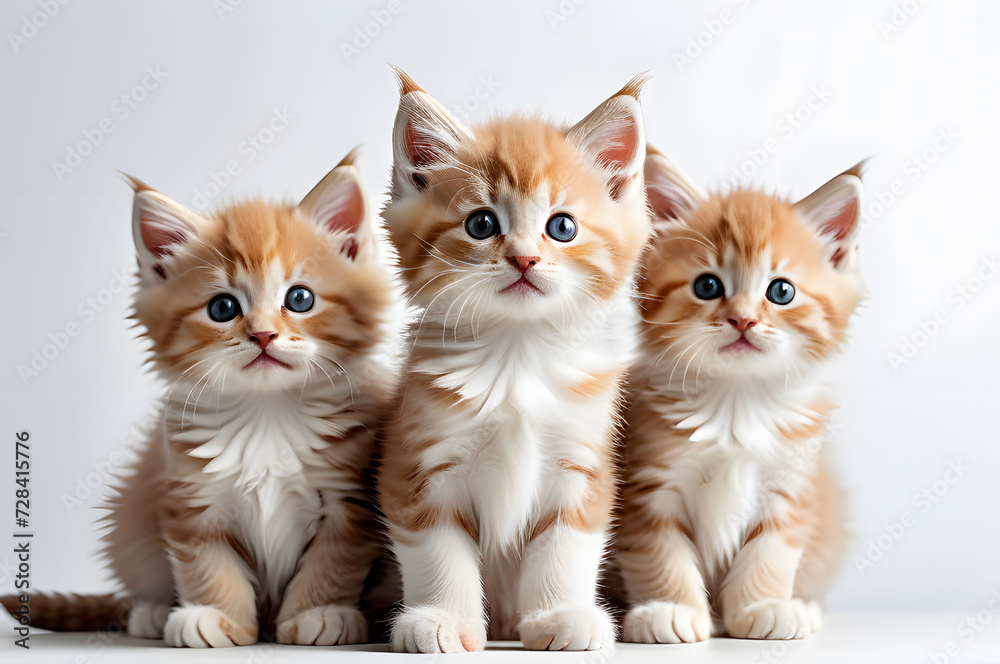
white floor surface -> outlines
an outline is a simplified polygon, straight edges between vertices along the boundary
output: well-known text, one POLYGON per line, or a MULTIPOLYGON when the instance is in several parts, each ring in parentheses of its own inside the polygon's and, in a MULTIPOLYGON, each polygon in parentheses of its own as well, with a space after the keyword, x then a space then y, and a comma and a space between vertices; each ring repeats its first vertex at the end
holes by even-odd
POLYGON ((898 614, 845 613, 829 615, 821 633, 800 642, 750 641, 719 638, 693 645, 649 645, 619 644, 614 650, 583 653, 539 653, 523 651, 517 643, 504 642, 490 643, 485 652, 456 655, 408 655, 389 653, 386 646, 374 645, 327 648, 284 646, 269 644, 209 651, 169 649, 160 641, 147 641, 103 633, 61 634, 38 632, 31 635, 29 651, 15 646, 14 623, 8 617, 0 620, 0 664, 47 662, 66 664, 157 664, 165 662, 228 664, 269 664, 277 662, 321 662, 337 664, 438 662, 442 664, 515 664, 541 662, 553 664, 624 664, 634 662, 745 664, 846 663, 871 662, 881 664, 910 663, 954 664, 963 663, 1000 663, 1000 617, 987 611, 976 614, 898 614))

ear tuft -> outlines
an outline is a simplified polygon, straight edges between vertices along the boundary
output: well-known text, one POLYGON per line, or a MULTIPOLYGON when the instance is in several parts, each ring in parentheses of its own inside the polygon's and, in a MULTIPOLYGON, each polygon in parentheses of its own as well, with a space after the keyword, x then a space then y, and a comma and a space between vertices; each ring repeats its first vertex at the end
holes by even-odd
POLYGON ((429 171, 446 167, 451 161, 462 138, 471 136, 470 132, 438 101, 415 84, 409 76, 397 69, 400 91, 400 99, 393 131, 393 196, 398 196, 421 191, 426 188, 429 171))
POLYGON ((166 279, 166 271, 161 261, 175 255, 180 247, 198 237, 206 221, 202 217, 135 178, 128 176, 135 193, 133 204, 133 237, 140 265, 140 270, 144 272, 149 270, 166 279))
POLYGON ((644 130, 638 98, 642 85, 648 77, 641 75, 632 80, 619 92, 600 105, 586 117, 567 131, 567 138, 575 143, 586 157, 601 174, 612 197, 618 199, 629 186, 637 183, 645 155, 644 130))
POLYGON ((643 87, 652 77, 650 70, 639 74, 632 78, 615 96, 625 95, 633 97, 636 101, 640 101, 640 95, 643 87))
POLYGON ((358 145, 348 152, 348 154, 334 167, 337 168, 349 166, 354 166, 357 159, 360 153, 362 145, 358 145))
POLYGON ((153 188, 137 178, 129 174, 119 171, 120 175, 125 178, 135 193, 142 191, 154 191, 153 188))
POLYGON ((412 92, 425 92, 420 86, 416 84, 414 80, 399 67, 390 64, 390 66, 397 78, 399 89, 399 93, 401 97, 412 92))
POLYGON ((341 248, 342 253, 352 259, 356 258, 360 248, 371 235, 367 198, 359 170, 354 164, 359 148, 355 148, 308 193, 299 204, 297 209, 323 229, 332 234, 345 236, 341 248))
POLYGON ((676 166, 661 153, 651 146, 647 146, 647 153, 644 169, 644 177, 648 203, 655 220, 660 221, 678 220, 688 211, 707 199, 707 195, 695 184, 676 168, 676 166))
POLYGON ((868 162, 867 158, 859 162, 855 165, 842 173, 842 175, 852 175, 858 178, 858 179, 862 179, 863 173, 867 170, 868 162))
POLYGON ((863 161, 834 178, 800 201, 794 204, 795 209, 807 224, 811 227, 826 249, 830 261, 836 268, 847 269, 856 266, 856 253, 860 228, 858 223, 861 213, 862 180, 861 174, 867 162, 863 161))

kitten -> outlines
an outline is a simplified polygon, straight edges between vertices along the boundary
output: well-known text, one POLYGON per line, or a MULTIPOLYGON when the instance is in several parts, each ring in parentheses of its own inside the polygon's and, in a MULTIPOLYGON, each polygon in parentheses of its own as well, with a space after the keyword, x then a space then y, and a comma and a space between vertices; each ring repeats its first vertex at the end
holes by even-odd
POLYGON ((832 407, 819 373, 844 342, 850 316, 864 296, 857 256, 861 186, 860 166, 843 173, 794 205, 758 191, 738 190, 728 194, 705 195, 660 154, 650 149, 645 166, 647 193, 658 226, 642 281, 643 356, 633 377, 627 440, 627 469, 616 552, 631 607, 624 620, 625 641, 673 643, 705 640, 712 633, 713 612, 732 637, 782 639, 806 637, 819 627, 820 611, 814 601, 836 568, 845 547, 841 496, 819 449, 832 407))
MULTIPOLYGON (((171 646, 214 647, 251 644, 276 627, 278 642, 327 645, 366 641, 367 624, 358 607, 363 584, 378 550, 376 524, 366 484, 373 452, 373 431, 394 387, 383 342, 394 286, 379 257, 364 190, 351 153, 295 207, 250 200, 202 217, 135 180, 133 227, 140 278, 133 316, 151 345, 153 367, 170 384, 158 424, 110 504, 105 556, 113 573, 134 604, 126 620, 129 635, 165 639, 171 646)), ((122 607, 106 598, 55 598, 45 598, 45 612, 32 618, 50 627, 72 628, 72 616, 91 612, 90 621, 113 623, 122 607)))
POLYGON ((634 354, 638 319, 633 300, 633 272, 651 231, 642 184, 644 142, 638 95, 643 80, 638 77, 572 128, 562 128, 536 117, 513 115, 466 128, 400 71, 401 98, 395 124, 391 202, 383 213, 399 255, 408 293, 421 312, 408 334, 411 345, 398 412, 388 424, 377 486, 404 584, 404 605, 391 627, 391 645, 395 651, 444 652, 483 650, 487 638, 484 594, 490 610, 490 638, 519 638, 529 649, 578 650, 601 648, 614 642, 613 624, 595 598, 615 493, 614 459, 621 379, 634 354))

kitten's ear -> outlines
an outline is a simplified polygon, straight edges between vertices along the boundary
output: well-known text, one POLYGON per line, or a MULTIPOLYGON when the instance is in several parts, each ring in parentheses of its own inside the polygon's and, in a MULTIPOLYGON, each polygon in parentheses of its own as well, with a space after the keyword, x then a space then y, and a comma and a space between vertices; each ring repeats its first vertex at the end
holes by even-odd
POLYGON ((866 162, 862 162, 834 178, 794 205, 796 211, 816 233, 827 249, 828 258, 835 267, 842 269, 853 269, 856 265, 857 246, 860 229, 858 222, 860 217, 862 189, 861 172, 866 162))
POLYGON ((400 88, 400 100, 393 131, 393 194, 397 196, 416 193, 427 187, 426 172, 448 166, 461 139, 471 137, 469 130, 450 114, 442 104, 423 90, 402 70, 394 68, 400 88))
POLYGON ((353 260, 371 237, 372 231, 367 198, 359 170, 353 165, 359 148, 355 148, 306 195, 297 207, 306 217, 314 220, 320 227, 333 234, 344 236, 340 251, 353 260))
POLYGON ((648 204, 653 214, 654 222, 669 222, 681 219, 684 213, 707 199, 707 195, 695 184, 676 168, 676 166, 661 153, 651 146, 647 146, 647 154, 644 167, 644 177, 648 204))
POLYGON ((603 176, 609 191, 614 199, 640 191, 642 167, 645 156, 645 139, 639 97, 642 86, 649 77, 645 73, 631 80, 624 88, 600 105, 586 117, 568 130, 567 137, 574 142, 603 176))
POLYGON ((135 178, 127 176, 134 190, 132 230, 141 274, 145 278, 153 275, 166 280, 171 259, 188 243, 199 236, 207 221, 199 215, 135 178))

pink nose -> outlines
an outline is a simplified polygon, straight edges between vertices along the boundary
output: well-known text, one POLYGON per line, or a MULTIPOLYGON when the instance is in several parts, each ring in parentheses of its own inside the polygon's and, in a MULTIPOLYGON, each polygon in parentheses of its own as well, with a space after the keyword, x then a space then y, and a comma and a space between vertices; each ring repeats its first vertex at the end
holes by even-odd
POLYGON ((757 320, 747 317, 742 317, 738 318, 729 318, 728 321, 732 326, 742 333, 756 324, 757 320))
POLYGON ((278 337, 278 333, 275 331, 264 331, 260 332, 253 332, 249 334, 250 339, 259 345, 262 350, 266 349, 267 345, 272 341, 278 337))
POLYGON ((514 266, 519 268, 523 273, 541 261, 539 256, 508 256, 507 258, 508 262, 514 266))

